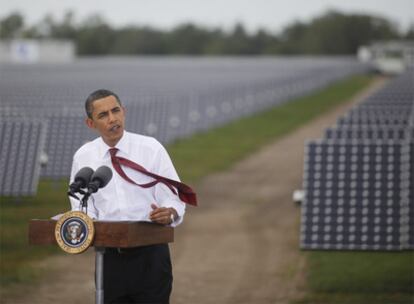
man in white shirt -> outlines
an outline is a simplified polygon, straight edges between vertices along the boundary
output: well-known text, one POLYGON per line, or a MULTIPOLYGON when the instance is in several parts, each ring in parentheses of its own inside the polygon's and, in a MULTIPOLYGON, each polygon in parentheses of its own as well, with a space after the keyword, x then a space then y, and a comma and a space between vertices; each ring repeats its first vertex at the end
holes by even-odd
MULTIPOLYGON (((171 187, 163 183, 157 183, 154 187, 144 188, 125 180, 114 168, 109 149, 117 148, 116 156, 125 158, 138 164, 153 173, 173 180, 180 181, 166 149, 156 139, 124 131, 125 119, 125 110, 116 94, 107 90, 99 90, 92 93, 85 102, 85 107, 87 115, 86 124, 99 133, 100 137, 84 145, 74 154, 71 175, 71 183, 76 173, 82 168, 87 166, 95 170, 100 166, 105 165, 113 169, 113 176, 109 183, 92 196, 88 205, 88 215, 95 219, 120 221, 124 220, 145 221, 150 221, 161 224, 175 226, 182 222, 185 211, 185 205, 178 196, 173 193, 171 187)), ((127 249, 107 248, 104 257, 104 303, 168 303, 172 287, 172 271, 168 244, 157 245, 127 249)), ((154 179, 128 167, 122 167, 125 174, 137 184, 146 184, 154 181, 154 179)), ((79 201, 71 198, 72 210, 79 210, 79 201)))

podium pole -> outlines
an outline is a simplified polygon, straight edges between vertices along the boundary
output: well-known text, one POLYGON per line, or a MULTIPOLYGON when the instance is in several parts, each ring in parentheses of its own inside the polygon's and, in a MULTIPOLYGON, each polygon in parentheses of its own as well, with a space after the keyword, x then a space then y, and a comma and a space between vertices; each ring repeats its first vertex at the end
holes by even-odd
POLYGON ((104 302, 104 288, 103 284, 104 274, 104 258, 105 248, 103 247, 95 247, 96 256, 95 257, 95 282, 96 288, 95 303, 98 304, 103 304, 104 302))

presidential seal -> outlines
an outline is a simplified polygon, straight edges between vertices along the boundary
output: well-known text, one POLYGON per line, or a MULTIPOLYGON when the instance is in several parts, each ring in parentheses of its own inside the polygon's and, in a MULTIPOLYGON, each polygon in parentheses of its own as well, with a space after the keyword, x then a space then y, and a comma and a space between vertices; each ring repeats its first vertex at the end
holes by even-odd
POLYGON ((91 244, 93 240, 94 234, 94 227, 92 219, 86 214, 82 212, 78 211, 69 211, 64 214, 57 222, 55 228, 55 237, 58 244, 61 249, 67 253, 76 254, 84 252, 91 244))

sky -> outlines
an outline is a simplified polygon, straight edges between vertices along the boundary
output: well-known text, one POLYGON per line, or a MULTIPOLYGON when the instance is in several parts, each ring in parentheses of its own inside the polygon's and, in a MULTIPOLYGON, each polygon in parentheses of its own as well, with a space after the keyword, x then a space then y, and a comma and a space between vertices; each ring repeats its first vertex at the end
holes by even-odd
POLYGON ((277 0, 72 0, 68 1, 60 0, 0 0, 1 11, 0 15, 1 19, 14 11, 19 11, 25 18, 26 23, 31 25, 38 22, 47 14, 50 14, 59 21, 67 10, 72 10, 76 17, 75 21, 80 21, 95 13, 100 14, 109 23, 116 27, 121 27, 127 25, 146 25, 161 29, 169 29, 185 22, 190 22, 211 28, 221 28, 225 30, 231 30, 237 22, 241 22, 250 33, 262 28, 275 33, 282 30, 284 26, 298 20, 306 22, 330 9, 334 9, 346 13, 365 13, 384 17, 396 23, 401 30, 407 30, 410 24, 414 24, 414 0, 291 0, 287 1, 277 0))

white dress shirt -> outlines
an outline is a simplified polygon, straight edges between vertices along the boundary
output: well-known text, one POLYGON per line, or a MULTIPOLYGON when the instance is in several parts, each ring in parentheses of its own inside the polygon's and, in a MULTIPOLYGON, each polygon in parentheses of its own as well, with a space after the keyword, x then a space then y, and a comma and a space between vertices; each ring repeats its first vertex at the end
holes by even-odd
MULTIPOLYGON (((113 177, 104 188, 99 189, 97 193, 92 194, 88 202, 88 215, 93 218, 99 220, 124 221, 149 221, 149 215, 152 210, 150 205, 154 203, 160 207, 172 207, 177 211, 178 217, 170 226, 176 226, 182 222, 185 211, 185 204, 167 187, 162 182, 150 188, 144 188, 130 183, 123 179, 113 168, 109 151, 110 147, 100 137, 85 144, 75 152, 73 159, 70 182, 74 180, 76 174, 82 167, 89 167, 94 170, 103 165, 107 166, 112 169, 113 177)), ((179 178, 168 154, 164 147, 154 138, 124 131, 123 136, 114 148, 119 149, 117 156, 126 158, 142 166, 149 171, 168 178, 179 181, 179 178)), ((154 179, 128 167, 122 166, 125 174, 138 184, 150 183, 154 179)), ((80 202, 70 196, 72 210, 80 210, 80 202)))

